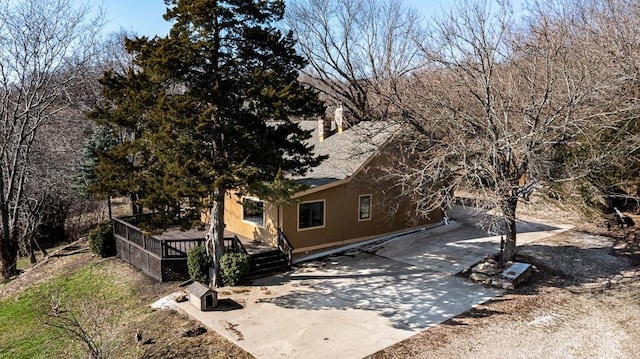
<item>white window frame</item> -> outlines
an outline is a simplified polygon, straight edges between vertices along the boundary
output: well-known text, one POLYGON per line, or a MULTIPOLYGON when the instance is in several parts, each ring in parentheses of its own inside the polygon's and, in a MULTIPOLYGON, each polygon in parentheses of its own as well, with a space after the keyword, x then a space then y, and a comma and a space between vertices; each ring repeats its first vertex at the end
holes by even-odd
POLYGON ((322 199, 318 200, 314 200, 306 201, 298 203, 297 208, 297 220, 296 224, 298 232, 299 231, 305 231, 318 229, 325 228, 326 226, 326 214, 327 208, 325 199, 322 199), (303 228, 300 228, 300 206, 304 204, 315 203, 319 203, 317 202, 322 202, 323 204, 322 225, 320 226, 315 226, 303 228))
POLYGON ((372 219, 372 194, 364 194, 358 196, 358 214, 357 214, 359 223, 360 222, 365 221, 368 221, 372 219), (361 213, 361 199, 364 197, 369 197, 369 214, 368 218, 362 218, 360 217, 361 213))
POLYGON ((242 205, 241 203, 242 211, 242 219, 243 223, 245 223, 253 225, 253 226, 261 228, 265 228, 266 216, 266 202, 257 198, 253 197, 246 197, 242 198, 242 205), (244 202, 246 200, 250 200, 256 202, 263 202, 262 221, 262 225, 253 221, 245 219, 244 202))

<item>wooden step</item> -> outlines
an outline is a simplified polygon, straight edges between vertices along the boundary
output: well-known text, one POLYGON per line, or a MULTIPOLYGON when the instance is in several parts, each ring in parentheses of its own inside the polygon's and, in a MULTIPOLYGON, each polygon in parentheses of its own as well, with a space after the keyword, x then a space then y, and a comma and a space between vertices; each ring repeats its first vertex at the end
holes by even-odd
POLYGON ((290 268, 287 258, 283 253, 278 250, 275 250, 251 255, 251 265, 249 275, 250 278, 255 278, 262 277, 277 273, 281 273, 289 270, 290 268))

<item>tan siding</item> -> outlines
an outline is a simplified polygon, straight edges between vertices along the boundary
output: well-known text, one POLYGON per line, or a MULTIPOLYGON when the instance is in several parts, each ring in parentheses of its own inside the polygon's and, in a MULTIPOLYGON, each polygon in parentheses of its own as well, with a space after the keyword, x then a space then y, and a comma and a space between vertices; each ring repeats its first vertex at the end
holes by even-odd
POLYGON ((254 239, 277 246, 277 214, 278 210, 277 205, 267 202, 265 202, 265 227, 259 229, 259 237, 254 237, 254 239))
POLYGON ((226 229, 246 237, 275 245, 278 222, 297 253, 347 244, 380 236, 399 232, 437 222, 442 219, 442 212, 438 210, 430 213, 428 218, 423 218, 417 215, 413 203, 408 199, 401 199, 394 189, 394 184, 380 180, 384 177, 379 169, 393 162, 393 149, 388 146, 386 154, 377 156, 369 161, 363 169, 356 173, 355 177, 335 183, 332 187, 305 192, 296 197, 297 203, 325 200, 325 210, 324 227, 298 230, 298 204, 281 207, 280 216, 278 216, 278 206, 265 202, 265 226, 261 227, 242 219, 242 205, 235 194, 227 195, 225 202, 225 219, 226 229), (359 221, 359 195, 371 194, 372 198, 371 220, 359 221))
POLYGON ((265 202, 265 222, 263 228, 253 223, 242 220, 243 212, 243 208, 239 198, 234 194, 230 194, 225 199, 225 219, 226 228, 224 229, 248 238, 272 244, 276 243, 276 234, 277 206, 265 202))
POLYGON ((399 232, 437 222, 443 218, 440 210, 430 213, 428 218, 422 218, 415 214, 415 209, 408 199, 401 200, 393 190, 393 184, 379 180, 382 174, 376 169, 388 162, 387 156, 379 156, 368 163, 366 168, 359 172, 355 177, 343 184, 297 198, 301 202, 325 200, 325 228, 298 230, 298 218, 297 205, 283 207, 283 229, 287 237, 293 245, 297 253, 351 243, 387 234, 399 232), (359 221, 359 195, 371 194, 372 198, 372 214, 370 220, 359 221))
POLYGON ((331 242, 342 240, 343 236, 343 222, 341 205, 343 197, 343 186, 338 186, 300 198, 300 202, 309 202, 325 200, 325 215, 323 228, 313 228, 298 230, 298 204, 287 206, 283 208, 283 229, 287 238, 295 248, 299 248, 318 245, 331 242))

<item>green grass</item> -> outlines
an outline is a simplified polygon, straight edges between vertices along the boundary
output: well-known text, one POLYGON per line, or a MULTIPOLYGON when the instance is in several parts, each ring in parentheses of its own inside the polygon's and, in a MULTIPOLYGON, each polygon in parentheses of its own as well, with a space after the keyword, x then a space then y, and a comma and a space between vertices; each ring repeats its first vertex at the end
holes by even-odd
POLYGON ((76 301, 89 300, 93 298, 108 298, 116 303, 125 311, 131 309, 133 305, 133 298, 131 288, 123 288, 118 285, 114 275, 106 270, 103 264, 93 264, 68 275, 59 275, 47 282, 30 288, 19 295, 10 297, 0 302, 0 337, 2 341, 0 348, 0 358, 42 358, 75 357, 81 355, 77 346, 67 335, 42 324, 38 319, 49 307, 51 294, 56 293, 62 296, 65 300, 76 301))
MULTIPOLYGON (((30 258, 28 257, 19 257, 17 260, 17 268, 20 270, 25 270, 31 267, 32 265, 30 262, 30 258)), ((69 245, 70 244, 66 243, 61 245, 47 249, 48 254, 50 255, 59 249, 69 245)), ((43 259, 42 253, 38 251, 37 250, 35 254, 38 262, 42 261, 43 259)))

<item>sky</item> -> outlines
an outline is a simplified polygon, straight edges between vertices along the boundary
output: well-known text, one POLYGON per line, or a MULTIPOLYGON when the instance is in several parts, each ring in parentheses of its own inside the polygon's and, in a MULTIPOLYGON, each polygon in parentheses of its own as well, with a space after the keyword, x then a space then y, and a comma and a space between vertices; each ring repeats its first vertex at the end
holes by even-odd
MULTIPOLYGON (((163 0, 104 0, 103 6, 107 13, 108 24, 105 29, 107 33, 117 31, 121 28, 134 33, 140 36, 152 36, 156 35, 163 36, 167 34, 170 28, 169 24, 161 17, 165 11, 165 5, 163 0)), ((451 0, 404 0, 404 3, 417 9, 423 13, 426 17, 430 17, 453 3, 451 0)))

